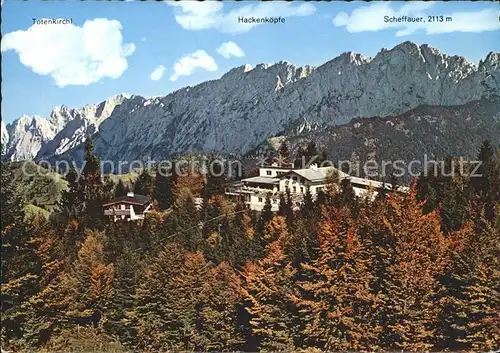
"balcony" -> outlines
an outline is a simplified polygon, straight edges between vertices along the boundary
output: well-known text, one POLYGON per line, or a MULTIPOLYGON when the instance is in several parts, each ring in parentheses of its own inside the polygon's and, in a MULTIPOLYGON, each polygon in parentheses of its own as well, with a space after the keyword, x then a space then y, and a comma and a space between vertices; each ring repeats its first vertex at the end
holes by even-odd
POLYGON ((131 210, 129 209, 121 210, 123 209, 108 209, 104 211, 104 215, 109 216, 120 216, 124 215, 129 216, 131 215, 131 210))

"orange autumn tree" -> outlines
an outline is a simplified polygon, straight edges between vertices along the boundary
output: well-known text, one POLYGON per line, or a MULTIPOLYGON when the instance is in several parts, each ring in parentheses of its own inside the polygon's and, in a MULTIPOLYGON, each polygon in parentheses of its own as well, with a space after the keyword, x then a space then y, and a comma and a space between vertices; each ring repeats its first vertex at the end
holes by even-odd
POLYGON ((286 220, 283 216, 275 216, 265 225, 264 238, 265 242, 270 243, 280 240, 280 245, 282 249, 283 249, 286 242, 288 242, 289 236, 286 220))
POLYGON ((372 298, 369 287, 372 277, 368 269, 368 264, 370 260, 368 250, 369 244, 365 243, 358 233, 358 229, 349 216, 349 210, 345 208, 337 209, 333 207, 323 212, 323 219, 319 228, 319 247, 318 258, 311 263, 302 264, 302 276, 307 278, 298 283, 302 294, 294 297, 294 301, 300 310, 302 323, 304 327, 303 336, 307 347, 312 347, 328 351, 351 351, 368 350, 375 347, 376 333, 368 324, 371 319, 371 307, 372 298))
POLYGON ((258 341, 258 351, 289 351, 295 349, 294 338, 297 334, 296 316, 292 310, 294 306, 291 299, 294 284, 293 279, 296 271, 286 260, 278 241, 275 241, 268 246, 268 255, 257 263, 247 262, 242 273, 242 284, 241 291, 246 303, 246 309, 251 316, 250 323, 253 337, 258 341))
POLYGON ((113 290, 114 268, 113 264, 106 264, 104 260, 102 233, 95 231, 88 231, 85 235, 85 239, 69 272, 62 284, 63 290, 67 296, 71 298, 70 305, 66 314, 72 322, 80 325, 93 324, 95 327, 106 324, 106 313, 110 306, 113 295, 113 290))
POLYGON ((366 211, 369 215, 364 221, 363 230, 372 243, 373 272, 376 276, 372 286, 375 301, 374 305, 377 314, 375 324, 382 329, 379 339, 382 349, 417 351, 429 350, 433 347, 437 317, 437 309, 434 299, 439 286, 438 277, 446 263, 447 257, 447 243, 440 229, 440 221, 436 211, 423 215, 421 202, 417 202, 415 188, 409 194, 403 196, 392 193, 373 210, 366 211))
POLYGON ((32 247, 37 260, 37 278, 36 293, 23 303, 23 308, 27 321, 24 328, 24 339, 32 346, 37 347, 47 342, 53 334, 58 334, 63 328, 68 326, 68 321, 64 314, 69 304, 70 298, 63 295, 60 288, 65 275, 64 270, 64 263, 56 245, 57 239, 54 231, 47 220, 41 217, 37 217, 31 220, 30 229, 31 236, 29 243, 32 247))
POLYGON ((199 173, 189 173, 185 172, 183 176, 178 176, 174 184, 174 188, 173 192, 176 200, 184 198, 189 196, 194 197, 201 197, 205 182, 203 176, 199 173))

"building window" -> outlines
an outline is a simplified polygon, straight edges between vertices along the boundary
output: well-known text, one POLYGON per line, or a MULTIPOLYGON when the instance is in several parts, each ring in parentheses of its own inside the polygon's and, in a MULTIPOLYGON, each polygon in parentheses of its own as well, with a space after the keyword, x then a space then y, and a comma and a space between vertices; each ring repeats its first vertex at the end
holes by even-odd
POLYGON ((297 189, 297 187, 295 186, 293 186, 293 192, 295 193, 297 189))
POLYGON ((300 192, 303 193, 304 193, 304 188, 302 187, 300 187, 300 192))
POLYGON ((267 171, 266 172, 267 175, 272 175, 272 171, 269 170, 267 171))
POLYGON ((294 181, 297 181, 297 177, 295 175, 293 178, 294 181))
POLYGON ((262 197, 259 197, 258 200, 259 204, 260 203, 263 201, 262 197))
POLYGON ((276 204, 277 202, 277 200, 275 199, 273 199, 273 203, 276 204))
POLYGON ((323 190, 323 187, 317 187, 317 192, 319 192, 323 190))

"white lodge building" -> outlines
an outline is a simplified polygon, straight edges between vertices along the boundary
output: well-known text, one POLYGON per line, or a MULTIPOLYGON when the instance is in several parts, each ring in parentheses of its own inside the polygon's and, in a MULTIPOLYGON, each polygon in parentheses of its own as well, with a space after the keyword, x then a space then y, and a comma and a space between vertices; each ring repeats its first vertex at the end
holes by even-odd
POLYGON ((226 195, 235 199, 243 199, 246 205, 252 210, 261 211, 265 204, 266 195, 270 194, 273 211, 278 211, 279 207, 279 199, 280 193, 285 193, 288 187, 290 191, 294 205, 298 208, 302 204, 303 197, 308 187, 314 200, 319 190, 325 190, 330 176, 337 174, 339 184, 344 179, 349 179, 356 195, 362 197, 367 193, 369 189, 373 189, 373 196, 377 195, 377 191, 383 188, 390 189, 392 185, 385 183, 351 176, 338 170, 333 167, 319 167, 312 165, 306 169, 297 169, 282 167, 275 165, 259 168, 259 176, 243 179, 228 186, 225 191, 226 195))

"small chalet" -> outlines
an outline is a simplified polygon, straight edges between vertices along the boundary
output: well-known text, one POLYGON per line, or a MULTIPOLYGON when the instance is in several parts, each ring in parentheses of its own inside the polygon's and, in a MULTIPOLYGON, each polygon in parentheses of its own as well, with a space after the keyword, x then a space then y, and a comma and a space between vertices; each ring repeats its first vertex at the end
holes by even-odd
POLYGON ((121 220, 136 221, 134 220, 144 219, 145 213, 149 211, 152 205, 150 196, 140 195, 130 192, 125 196, 121 196, 110 202, 103 205, 104 209, 104 214, 113 218, 113 221, 121 220))

